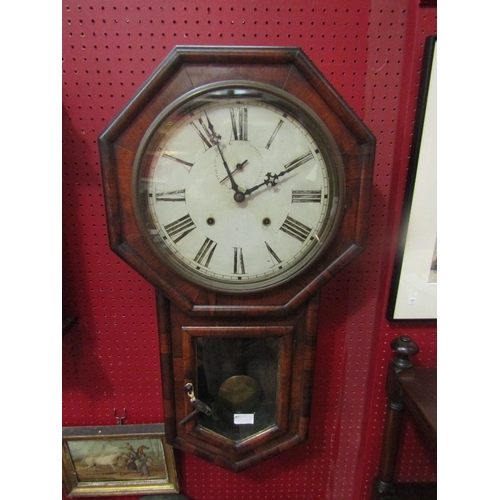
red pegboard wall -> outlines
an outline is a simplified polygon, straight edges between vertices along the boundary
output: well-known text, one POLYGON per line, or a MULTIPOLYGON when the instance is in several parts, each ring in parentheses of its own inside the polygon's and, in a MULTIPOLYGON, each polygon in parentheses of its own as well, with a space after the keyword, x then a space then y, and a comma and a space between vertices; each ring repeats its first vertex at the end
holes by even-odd
MULTIPOLYGON (((305 500, 366 500, 377 469, 385 410, 384 382, 392 339, 405 333, 413 337, 422 349, 415 362, 423 366, 436 365, 436 324, 393 324, 384 318, 404 190, 425 38, 436 32, 436 9, 420 7, 418 0, 312 0, 303 3, 297 0, 254 0, 249 2, 185 0, 169 1, 64 0, 63 11, 63 312, 78 315, 78 322, 63 339, 63 426, 114 425, 114 407, 121 416, 125 407, 129 424, 161 422, 163 418, 154 289, 109 249, 97 143, 97 138, 175 45, 284 45, 301 47, 377 137, 377 147, 368 249, 328 284, 322 291, 310 436, 308 442, 237 475, 189 455, 176 454, 182 492, 192 500, 305 500)), ((435 479, 435 466, 411 424, 407 428, 404 451, 398 475, 404 481, 435 479)))

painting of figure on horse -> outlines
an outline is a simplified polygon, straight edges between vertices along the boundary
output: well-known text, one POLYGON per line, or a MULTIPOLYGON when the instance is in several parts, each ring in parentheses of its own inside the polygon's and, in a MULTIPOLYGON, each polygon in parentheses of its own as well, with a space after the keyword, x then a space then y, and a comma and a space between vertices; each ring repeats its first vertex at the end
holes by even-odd
POLYGON ((150 479, 165 478, 167 473, 163 449, 161 441, 157 439, 131 439, 125 440, 115 439, 95 440, 69 441, 68 446, 74 462, 76 471, 80 481, 103 481, 107 480, 114 481, 128 481, 150 479))

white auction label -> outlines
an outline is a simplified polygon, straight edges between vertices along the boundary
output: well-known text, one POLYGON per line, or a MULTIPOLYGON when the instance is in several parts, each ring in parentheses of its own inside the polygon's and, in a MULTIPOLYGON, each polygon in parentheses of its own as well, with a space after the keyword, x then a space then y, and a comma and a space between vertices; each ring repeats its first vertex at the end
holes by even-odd
POLYGON ((254 414, 234 414, 234 424, 237 425, 243 425, 254 424, 254 414))

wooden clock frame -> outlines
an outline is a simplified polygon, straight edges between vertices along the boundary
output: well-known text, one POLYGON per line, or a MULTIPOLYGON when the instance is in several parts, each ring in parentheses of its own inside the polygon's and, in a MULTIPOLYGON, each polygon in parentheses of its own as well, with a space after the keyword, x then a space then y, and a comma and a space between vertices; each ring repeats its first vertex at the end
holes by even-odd
POLYGON ((307 438, 311 401, 319 291, 333 276, 364 249, 367 232, 376 139, 300 49, 279 47, 203 47, 177 46, 101 136, 99 141, 110 245, 117 254, 156 288, 164 409, 167 441, 180 449, 236 472, 260 462, 294 446, 307 438), (142 139, 151 123, 171 102, 196 88, 214 82, 227 80, 254 81, 279 88, 301 100, 319 116, 337 143, 343 163, 346 186, 346 201, 341 222, 331 244, 312 264, 282 285, 278 285, 254 292, 233 294, 212 291, 188 281, 165 266, 146 240, 135 217, 133 202, 134 160, 142 139), (196 338, 257 338, 266 336, 279 338, 279 357, 276 423, 245 439, 235 441, 208 431, 197 424, 197 417, 184 422, 193 409, 185 390, 186 383, 195 379, 194 343, 196 338))

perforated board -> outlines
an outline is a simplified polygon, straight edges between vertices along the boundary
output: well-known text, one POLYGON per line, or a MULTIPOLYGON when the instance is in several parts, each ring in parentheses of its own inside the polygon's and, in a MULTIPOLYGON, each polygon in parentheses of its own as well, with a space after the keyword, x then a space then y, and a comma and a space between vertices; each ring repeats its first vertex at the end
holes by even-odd
MULTIPOLYGON (((255 0, 244 4, 232 1, 91 1, 64 0, 63 13, 63 312, 78 315, 78 322, 63 339, 63 426, 109 425, 115 423, 114 408, 121 416, 125 407, 129 424, 161 422, 163 418, 154 289, 109 249, 97 145, 97 138, 175 45, 275 45, 300 46, 376 136, 377 147, 368 249, 322 290, 310 435, 308 442, 240 474, 234 474, 187 454, 176 453, 182 493, 192 500, 278 499, 357 500, 368 498, 372 480, 377 471, 385 409, 384 383, 392 338, 405 334, 412 336, 422 349, 415 362, 421 366, 436 366, 436 327, 434 323, 388 323, 385 316, 408 163, 425 38, 436 32, 436 8, 420 7, 418 0, 286 1, 255 0)), ((411 423, 405 434, 405 445, 398 478, 407 481, 435 479, 435 466, 411 423)))

